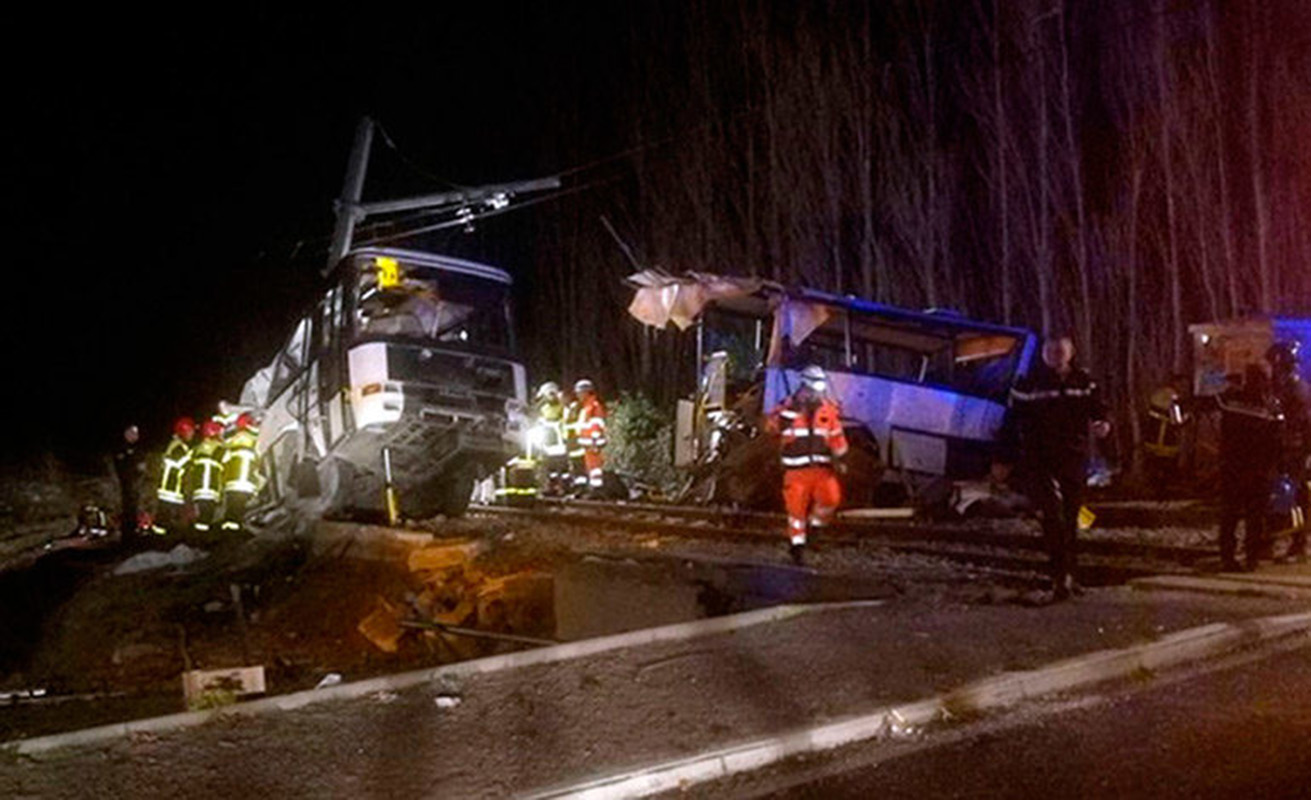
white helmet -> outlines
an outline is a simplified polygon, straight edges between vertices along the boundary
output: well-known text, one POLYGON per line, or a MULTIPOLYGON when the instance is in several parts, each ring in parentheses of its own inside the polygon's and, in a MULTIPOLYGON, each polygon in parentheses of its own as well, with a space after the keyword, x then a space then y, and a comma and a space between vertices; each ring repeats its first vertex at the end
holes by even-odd
POLYGON ((803 386, 810 388, 814 392, 822 394, 826 393, 828 388, 828 380, 825 371, 820 367, 816 365, 809 365, 801 371, 801 381, 803 386))
POLYGON ((535 397, 539 400, 549 398, 555 398, 559 396, 561 392, 560 388, 556 382, 548 381, 538 387, 535 397))
POLYGON ((595 388, 593 382, 588 379, 584 378, 577 381, 574 386, 574 394, 581 394, 585 392, 594 392, 595 388))

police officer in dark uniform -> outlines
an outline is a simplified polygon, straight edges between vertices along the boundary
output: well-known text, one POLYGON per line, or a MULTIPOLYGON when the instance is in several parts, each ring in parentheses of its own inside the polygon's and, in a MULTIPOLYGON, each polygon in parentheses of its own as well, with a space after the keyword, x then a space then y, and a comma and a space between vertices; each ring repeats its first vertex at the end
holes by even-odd
POLYGON ((1000 463, 994 467, 995 478, 1008 476, 1013 463, 1018 485, 1041 514, 1043 531, 1049 555, 1053 600, 1065 600, 1075 591, 1076 543, 1079 516, 1087 480, 1090 434, 1101 439, 1109 434, 1110 426, 1101 392, 1085 370, 1073 364, 1074 346, 1069 335, 1046 337, 1042 349, 1042 362, 1017 382, 1011 392, 1010 409, 1002 433, 1000 463))
POLYGON ((1255 570, 1261 557, 1268 555, 1266 524, 1266 509, 1269 492, 1277 461, 1276 435, 1278 420, 1266 373, 1259 364, 1250 364, 1240 380, 1234 376, 1229 387, 1216 398, 1221 415, 1220 486, 1221 506, 1219 539, 1222 567, 1225 571, 1238 571, 1236 528, 1241 519, 1244 523, 1244 553, 1247 570, 1255 570))
POLYGON ((1275 409, 1282 418, 1277 449, 1279 474, 1288 477, 1296 489, 1296 509, 1292 516, 1292 540, 1287 556, 1295 560, 1305 560, 1307 544, 1307 516, 1311 502, 1307 461, 1311 454, 1311 390, 1298 374, 1299 343, 1293 340, 1275 342, 1268 350, 1265 356, 1271 367, 1271 386, 1275 409))
POLYGON ((136 425, 129 425, 123 432, 123 446, 114 454, 114 468, 119 483, 121 516, 120 529, 120 543, 125 546, 131 545, 137 538, 138 519, 140 512, 141 487, 146 471, 146 463, 139 444, 139 430, 136 425))

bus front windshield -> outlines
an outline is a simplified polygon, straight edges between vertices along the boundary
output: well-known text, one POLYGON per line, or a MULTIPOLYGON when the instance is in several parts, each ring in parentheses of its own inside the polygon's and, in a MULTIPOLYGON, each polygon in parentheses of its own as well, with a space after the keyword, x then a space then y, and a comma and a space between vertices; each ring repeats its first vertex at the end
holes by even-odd
POLYGON ((406 267, 403 272, 390 278, 376 269, 366 268, 361 271, 358 281, 358 300, 355 313, 355 334, 357 339, 385 338, 410 340, 417 344, 476 349, 506 350, 511 343, 507 312, 508 286, 496 281, 440 269, 406 267))

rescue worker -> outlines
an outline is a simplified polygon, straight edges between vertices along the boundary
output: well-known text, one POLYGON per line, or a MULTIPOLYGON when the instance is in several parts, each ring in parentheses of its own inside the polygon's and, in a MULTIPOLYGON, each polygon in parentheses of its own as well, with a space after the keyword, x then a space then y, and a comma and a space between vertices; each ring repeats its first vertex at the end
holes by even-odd
POLYGON ((242 410, 235 405, 225 400, 220 400, 217 405, 218 413, 211 418, 221 425, 221 438, 225 441, 236 432, 236 424, 242 410))
POLYGON ((545 470, 544 494, 558 496, 564 493, 569 475, 568 451, 564 427, 565 406, 560 388, 556 383, 548 381, 542 384, 536 392, 534 412, 536 433, 532 435, 539 440, 536 446, 545 470))
POLYGON ((1277 449, 1279 475, 1288 479, 1292 486, 1290 525, 1292 540, 1286 557, 1298 561, 1305 560, 1307 544, 1307 517, 1311 507, 1311 476, 1308 472, 1308 460, 1311 456, 1311 390, 1298 374, 1299 343, 1293 340, 1275 342, 1267 351, 1266 358, 1271 370, 1271 389, 1276 410, 1282 418, 1277 449))
POLYGON ((577 432, 577 443, 583 450, 583 466, 586 472, 586 493, 593 497, 599 497, 604 485, 604 461, 603 450, 607 443, 606 432, 606 410, 595 390, 594 384, 589 379, 583 378, 575 383, 574 392, 579 404, 579 410, 576 422, 577 432))
POLYGON ((179 532, 185 527, 187 514, 185 488, 186 473, 191 457, 191 442, 194 437, 196 426, 191 417, 181 417, 174 424, 173 436, 163 454, 159 485, 156 492, 156 514, 150 529, 152 533, 163 535, 169 532, 179 532))
POLYGON ((120 543, 128 547, 137 540, 140 529, 141 505, 141 485, 146 472, 146 464, 139 446, 139 428, 135 425, 129 425, 123 432, 123 446, 114 454, 114 467, 120 490, 120 543))
POLYGON ((1244 553, 1247 570, 1255 570, 1262 555, 1267 555, 1266 516, 1268 494, 1277 464, 1277 443, 1278 419, 1266 373, 1259 364, 1250 364, 1241 379, 1233 375, 1230 386, 1216 398, 1221 414, 1220 475, 1221 506, 1219 536, 1222 570, 1233 572, 1241 570, 1237 557, 1236 529, 1240 519, 1244 524, 1244 553))
POLYGON ((566 452, 568 468, 566 492, 572 497, 581 496, 586 493, 588 483, 585 462, 585 449, 579 441, 579 421, 582 411, 582 403, 576 392, 565 406, 563 421, 563 427, 565 434, 566 452))
POLYGON ((1003 430, 999 463, 994 466, 994 478, 1007 479, 1014 465, 1020 489, 1040 513, 1049 556, 1053 600, 1064 600, 1079 589, 1075 580, 1077 532, 1087 478, 1091 433, 1094 438, 1106 438, 1111 428, 1099 387, 1083 369, 1073 364, 1075 349, 1070 336, 1048 336, 1042 346, 1041 363, 1015 383, 1010 395, 1010 408, 1003 430))
POLYGON ((222 432, 224 427, 216 418, 204 422, 201 427, 201 441, 193 450, 191 463, 188 470, 187 488, 196 513, 193 528, 198 532, 204 533, 210 531, 212 526, 219 522, 219 511, 222 494, 224 471, 221 461, 223 454, 222 432))
POLYGON ((244 412, 237 417, 234 434, 224 443, 224 451, 222 459, 224 512, 222 530, 237 531, 242 529, 245 512, 250 501, 258 491, 258 483, 256 446, 258 439, 258 426, 252 414, 244 412))
POLYGON ((802 565, 809 533, 816 532, 831 522, 842 499, 842 488, 838 473, 845 473, 844 458, 849 448, 841 422, 840 407, 829 397, 827 375, 821 367, 812 364, 801 371, 801 383, 797 390, 769 415, 766 428, 781 438, 780 456, 784 472, 782 492, 788 518, 789 553, 795 564, 802 565))
POLYGON ((1171 483, 1177 479, 1183 467, 1186 433, 1192 417, 1188 401, 1184 393, 1184 377, 1174 376, 1171 382, 1155 390, 1150 396, 1147 412, 1146 440, 1143 445, 1148 458, 1147 467, 1158 495, 1163 495, 1171 483))

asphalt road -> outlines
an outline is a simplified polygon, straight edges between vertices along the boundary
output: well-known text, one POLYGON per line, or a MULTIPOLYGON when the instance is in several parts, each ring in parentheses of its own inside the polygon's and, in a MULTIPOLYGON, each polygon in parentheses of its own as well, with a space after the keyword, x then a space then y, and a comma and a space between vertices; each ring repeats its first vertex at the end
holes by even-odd
MULTIPOLYGON (((1148 684, 1122 690, 1097 702, 1034 714, 1018 724, 985 725, 977 735, 949 737, 943 744, 904 748, 900 755, 833 776, 834 763, 822 771, 832 776, 779 791, 763 793, 741 785, 729 794, 795 798, 1075 798, 1270 798, 1311 796, 1311 649, 1304 649, 1181 680, 1148 684)), ((783 771, 772 776, 778 786, 798 780, 783 771)), ((794 765, 795 773, 807 767, 794 765)))

